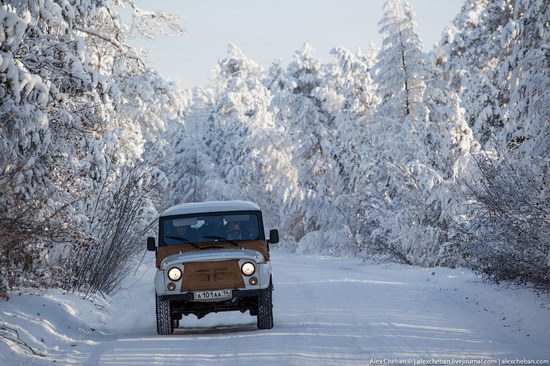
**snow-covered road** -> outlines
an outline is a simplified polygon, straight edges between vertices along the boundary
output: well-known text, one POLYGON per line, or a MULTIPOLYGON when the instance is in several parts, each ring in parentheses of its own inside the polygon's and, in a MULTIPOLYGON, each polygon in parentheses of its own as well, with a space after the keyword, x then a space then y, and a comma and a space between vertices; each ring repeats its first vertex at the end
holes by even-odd
MULTIPOLYGON (((82 331, 69 342, 57 341, 54 351, 43 349, 48 355, 48 362, 35 358, 29 363, 51 363, 56 358, 58 364, 69 363, 91 365, 332 365, 364 365, 373 362, 401 362, 405 363, 458 360, 482 360, 489 363, 507 359, 536 360, 550 358, 550 309, 527 290, 501 287, 483 282, 468 271, 437 268, 431 269, 409 267, 398 265, 366 265, 357 260, 301 256, 275 251, 273 258, 275 281, 274 303, 275 327, 271 330, 257 330, 254 318, 247 314, 233 313, 212 314, 198 321, 193 315, 184 319, 173 336, 159 336, 155 334, 152 268, 128 283, 127 288, 116 295, 109 306, 111 313, 100 316, 96 314, 79 326, 82 331), (93 332, 89 330, 94 321, 106 323, 93 332)), ((54 319, 51 326, 59 333, 71 326, 54 319)), ((7 361, 20 359, 0 346, 0 353, 7 361)), ((75 317, 86 317, 84 309, 79 309, 75 317)), ((19 300, 15 297, 11 305, 19 300)))

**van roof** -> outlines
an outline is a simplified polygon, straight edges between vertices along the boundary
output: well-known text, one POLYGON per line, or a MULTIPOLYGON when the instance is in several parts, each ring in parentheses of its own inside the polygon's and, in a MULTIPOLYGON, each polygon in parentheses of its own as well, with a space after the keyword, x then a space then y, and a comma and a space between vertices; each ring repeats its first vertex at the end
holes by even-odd
POLYGON ((231 201, 211 201, 190 203, 186 203, 173 206, 164 211, 160 216, 162 217, 166 216, 179 215, 198 213, 221 212, 236 211, 260 211, 260 207, 255 203, 249 201, 233 200, 231 201))

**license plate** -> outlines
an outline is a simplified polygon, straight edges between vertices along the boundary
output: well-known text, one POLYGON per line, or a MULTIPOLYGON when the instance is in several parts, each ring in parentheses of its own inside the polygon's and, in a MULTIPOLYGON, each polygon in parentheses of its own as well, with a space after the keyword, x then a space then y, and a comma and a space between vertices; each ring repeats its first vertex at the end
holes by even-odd
POLYGON ((223 289, 225 290, 204 291, 200 291, 194 292, 194 300, 221 300, 228 299, 232 298, 232 290, 228 289, 223 289))

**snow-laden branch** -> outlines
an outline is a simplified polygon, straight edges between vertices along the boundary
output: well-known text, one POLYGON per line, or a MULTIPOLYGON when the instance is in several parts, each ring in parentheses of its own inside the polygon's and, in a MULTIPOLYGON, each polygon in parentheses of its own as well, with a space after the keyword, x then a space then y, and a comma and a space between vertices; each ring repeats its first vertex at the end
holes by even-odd
POLYGON ((31 352, 33 355, 41 357, 46 357, 46 355, 39 352, 35 350, 26 342, 21 339, 17 330, 17 329, 10 327, 2 320, 0 318, 0 340, 5 343, 9 347, 15 344, 22 346, 31 352))

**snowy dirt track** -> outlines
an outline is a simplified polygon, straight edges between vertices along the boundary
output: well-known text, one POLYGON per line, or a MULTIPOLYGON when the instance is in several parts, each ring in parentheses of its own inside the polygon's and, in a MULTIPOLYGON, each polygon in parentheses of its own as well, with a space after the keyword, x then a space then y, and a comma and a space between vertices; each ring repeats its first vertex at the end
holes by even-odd
POLYGON ((43 338, 35 346, 48 357, 22 358, 22 348, 13 346, 11 350, 0 343, 0 364, 52 364, 107 365, 327 365, 363 365, 386 358, 403 362, 418 360, 487 360, 519 359, 538 360, 550 358, 550 309, 528 290, 498 286, 483 282, 469 271, 438 268, 432 269, 409 267, 398 265, 367 265, 358 260, 300 256, 274 250, 272 261, 275 275, 274 309, 275 327, 271 330, 257 331, 254 316, 237 313, 211 314, 199 321, 193 316, 183 318, 179 329, 171 336, 156 336, 154 321, 153 267, 143 271, 107 304, 109 313, 97 310, 97 304, 82 306, 75 300, 74 309, 68 306, 64 317, 62 308, 47 312, 52 303, 60 303, 60 296, 13 296, 11 301, 0 306, 2 319, 9 325, 31 328, 27 335, 21 331, 21 338, 33 345, 33 339, 43 338), (42 318, 51 317, 46 328, 37 318, 33 306, 43 310, 42 318))

